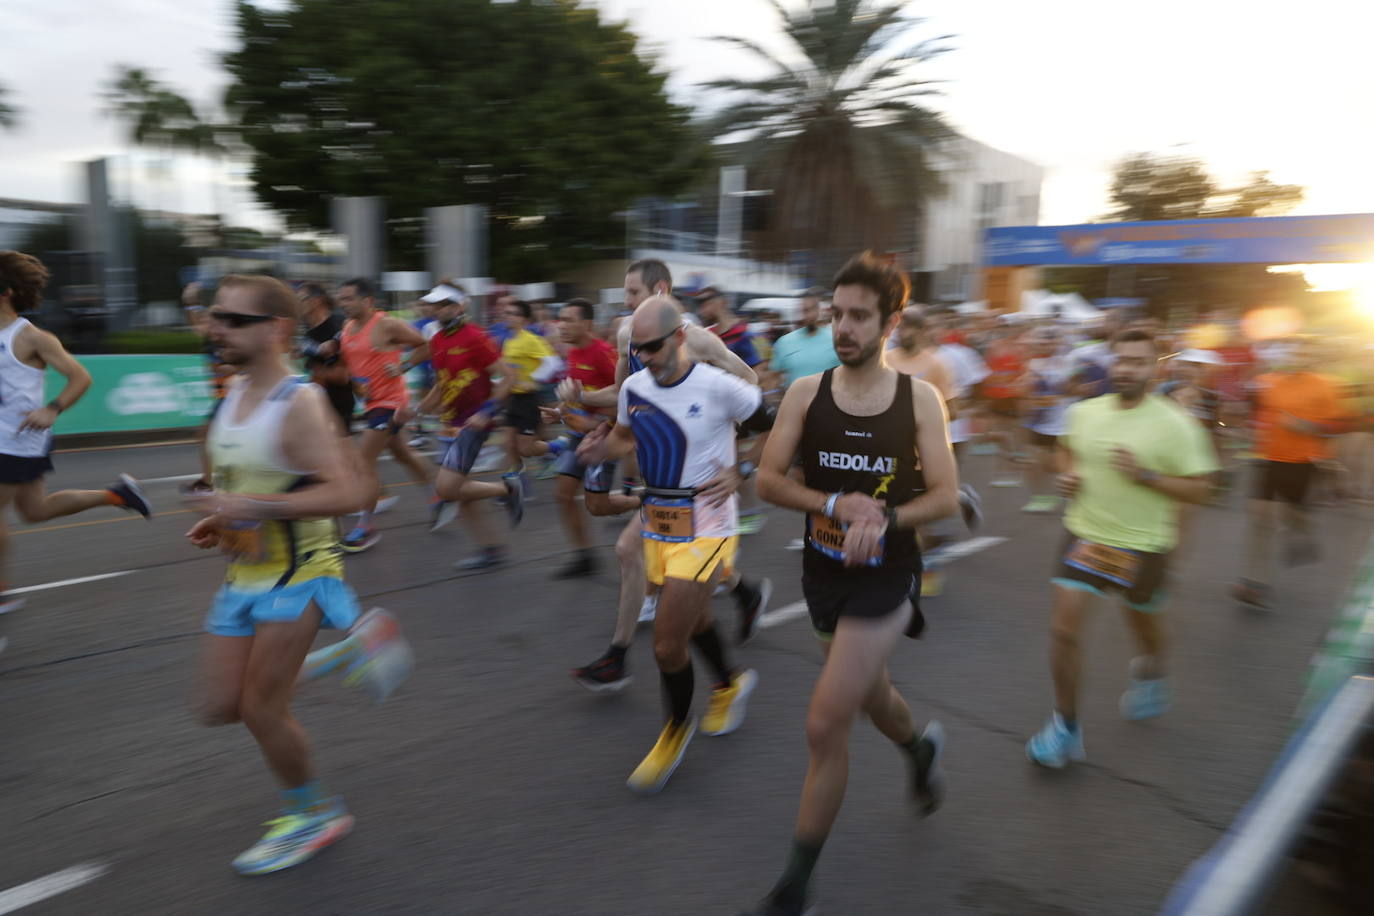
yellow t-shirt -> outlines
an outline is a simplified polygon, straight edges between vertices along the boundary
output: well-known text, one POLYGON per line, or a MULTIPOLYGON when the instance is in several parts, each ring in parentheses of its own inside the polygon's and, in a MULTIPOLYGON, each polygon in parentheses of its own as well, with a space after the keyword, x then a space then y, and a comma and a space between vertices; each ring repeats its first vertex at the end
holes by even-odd
POLYGON ((537 390, 540 386, 532 377, 544 359, 557 355, 545 339, 524 328, 504 343, 502 354, 503 363, 513 376, 512 391, 516 393, 529 393, 537 390))

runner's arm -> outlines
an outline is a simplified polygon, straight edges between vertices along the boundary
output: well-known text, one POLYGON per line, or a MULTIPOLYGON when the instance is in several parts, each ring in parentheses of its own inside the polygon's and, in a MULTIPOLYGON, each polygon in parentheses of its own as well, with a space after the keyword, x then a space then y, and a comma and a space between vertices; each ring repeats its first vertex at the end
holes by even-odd
POLYGON ((802 481, 790 477, 789 473, 800 446, 805 416, 818 388, 820 376, 808 376, 797 380, 788 388, 778 409, 773 428, 766 440, 758 465, 756 484, 759 497, 778 506, 808 513, 824 513, 830 494, 807 487, 802 481))
POLYGON ((754 385, 758 384, 757 374, 739 357, 728 349, 720 338, 710 331, 695 325, 691 325, 686 328, 686 341, 694 359, 714 366, 754 385))
POLYGON ((59 412, 67 410, 81 398, 89 388, 92 382, 90 374, 62 345, 56 336, 48 332, 32 327, 26 332, 33 335, 35 351, 45 364, 63 376, 66 382, 62 390, 50 403, 54 404, 59 412))
POLYGON ((948 421, 941 394, 931 383, 912 379, 912 394, 917 433, 917 445, 926 491, 895 510, 896 528, 912 529, 958 512, 958 473, 949 439, 948 421))

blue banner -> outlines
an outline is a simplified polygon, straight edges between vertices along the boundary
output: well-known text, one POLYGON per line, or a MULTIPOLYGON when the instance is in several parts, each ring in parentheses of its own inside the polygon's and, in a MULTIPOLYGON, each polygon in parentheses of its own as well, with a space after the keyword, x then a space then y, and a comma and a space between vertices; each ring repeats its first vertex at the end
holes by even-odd
POLYGON ((994 228, 987 230, 984 252, 985 266, 1086 265, 1204 263, 1302 264, 1374 261, 1374 214, 1164 221, 994 228))

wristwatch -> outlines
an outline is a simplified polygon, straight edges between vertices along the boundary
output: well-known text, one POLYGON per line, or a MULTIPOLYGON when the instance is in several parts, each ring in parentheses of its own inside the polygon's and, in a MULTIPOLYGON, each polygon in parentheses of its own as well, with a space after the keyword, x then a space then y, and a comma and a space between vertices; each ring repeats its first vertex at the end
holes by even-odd
POLYGON ((757 466, 753 461, 745 460, 739 463, 737 467, 737 471, 743 479, 749 479, 753 477, 757 470, 757 466))

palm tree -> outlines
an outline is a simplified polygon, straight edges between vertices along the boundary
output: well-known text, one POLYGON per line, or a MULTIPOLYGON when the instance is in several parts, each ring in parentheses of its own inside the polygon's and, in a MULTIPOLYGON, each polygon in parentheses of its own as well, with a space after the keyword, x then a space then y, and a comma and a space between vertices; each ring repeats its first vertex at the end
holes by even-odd
POLYGON ((9 89, 0 83, 0 129, 7 130, 14 130, 18 128, 20 120, 20 110, 7 102, 6 98, 9 94, 9 89))
POLYGON ((809 0, 804 7, 789 12, 778 0, 770 0, 796 53, 784 59, 749 39, 724 35, 713 39, 747 51, 767 64, 772 72, 758 79, 717 78, 703 87, 732 93, 732 102, 708 123, 717 137, 739 136, 772 183, 776 212, 769 246, 775 256, 799 249, 812 252, 814 277, 826 278, 850 253, 862 248, 911 249, 924 200, 943 188, 931 162, 939 147, 955 135, 940 115, 922 103, 939 90, 913 71, 948 49, 942 43, 951 36, 915 41, 909 35, 923 21, 906 15, 905 3, 868 0, 809 0))
POLYGON ((121 65, 116 67, 113 78, 104 85, 102 96, 108 105, 105 112, 125 122, 129 142, 134 145, 184 149, 194 152, 212 154, 219 150, 213 127, 203 122, 189 101, 152 77, 146 69, 121 65))

